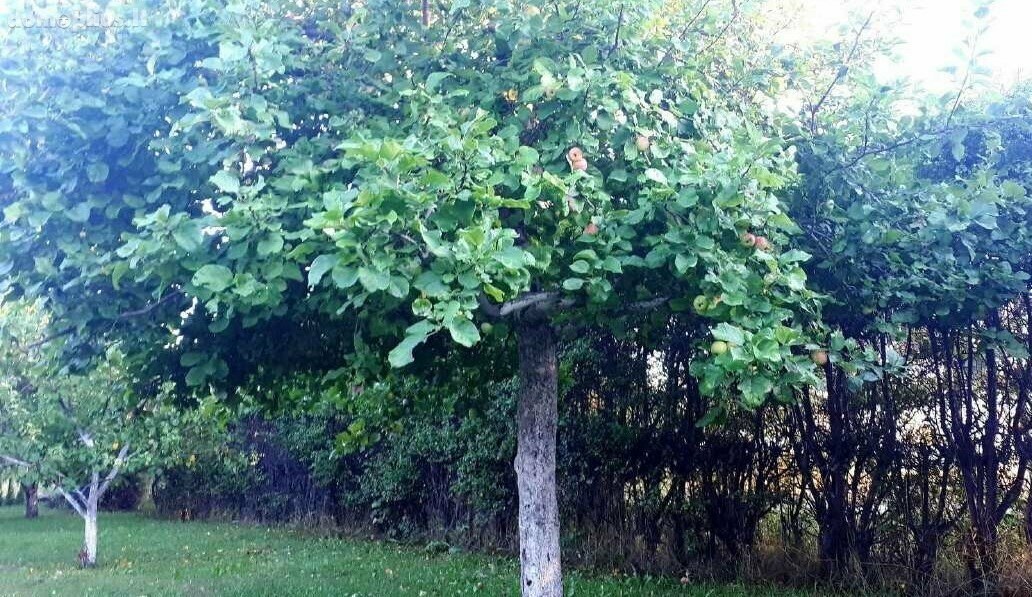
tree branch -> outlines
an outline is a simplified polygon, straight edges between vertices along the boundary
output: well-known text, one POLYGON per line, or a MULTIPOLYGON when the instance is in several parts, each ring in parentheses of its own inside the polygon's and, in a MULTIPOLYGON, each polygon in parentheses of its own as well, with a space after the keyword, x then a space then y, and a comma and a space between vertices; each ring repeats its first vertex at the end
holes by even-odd
POLYGON ((639 311, 651 309, 661 306, 670 299, 667 297, 663 296, 632 303, 625 308, 631 311, 639 311))
POLYGON ((841 63, 835 76, 816 104, 811 105, 810 112, 810 128, 812 133, 816 133, 816 118, 817 114, 830 95, 832 91, 848 71, 849 64, 851 63, 859 46, 863 34, 870 24, 876 11, 872 11, 856 33, 852 46, 846 57, 841 63))
MULTIPOLYGON (((563 299, 561 293, 553 291, 551 292, 542 292, 528 293, 516 299, 506 302, 499 306, 491 303, 485 295, 479 295, 478 300, 481 310, 489 317, 494 319, 503 318, 532 308, 542 312, 547 312, 569 308, 577 304, 575 300, 570 298, 563 299)), ((641 311, 658 307, 668 301, 669 297, 661 296, 632 303, 623 307, 626 311, 641 311)))
POLYGON ((128 454, 130 445, 127 441, 121 448, 111 469, 98 488, 96 498, 99 499, 104 493, 112 481, 116 478, 124 464, 128 454))
POLYGON ((732 0, 732 13, 728 21, 718 34, 710 41, 702 51, 701 54, 707 54, 724 36, 734 23, 735 23, 739 16, 739 8, 736 1, 732 0))
POLYGON ((86 447, 91 449, 95 446, 95 442, 89 433, 89 432, 83 429, 78 429, 77 434, 80 440, 86 447))
POLYGON ((614 39, 606 55, 605 60, 607 60, 619 47, 620 35, 624 17, 625 6, 621 2, 614 39))
POLYGON ((76 512, 79 515, 84 518, 86 517, 86 513, 82 505, 76 501, 76 500, 73 496, 66 492, 63 488, 59 486, 58 490, 61 494, 72 507, 76 512))
POLYGON ((0 461, 6 462, 7 464, 26 468, 30 468, 33 466, 29 462, 7 455, 0 455, 0 461))
POLYGON ((176 297, 184 294, 183 290, 176 290, 157 300, 149 303, 143 307, 139 309, 122 312, 117 317, 118 320, 142 316, 152 311, 161 305, 176 297))
POLYGON ((35 349, 56 339, 74 332, 76 328, 67 328, 67 329, 51 334, 37 341, 31 343, 25 346, 26 351, 35 349))
MULTIPOLYGON (((705 11, 711 0, 705 0, 697 12, 689 20, 682 29, 676 39, 683 41, 690 29, 702 15, 705 11)), ((674 48, 672 43, 666 50, 660 61, 661 64, 665 63, 672 53, 674 48)))
MULTIPOLYGON (((176 290, 161 298, 146 305, 138 309, 125 311, 116 315, 116 320, 123 320, 141 316, 149 313, 161 305, 178 296, 184 295, 184 290, 176 290)), ((24 346, 25 351, 35 349, 61 337, 68 335, 76 331, 76 327, 71 327, 51 334, 41 339, 24 346)))
POLYGON ((537 292, 523 295, 519 298, 502 304, 499 310, 499 315, 503 317, 533 308, 545 312, 551 311, 560 308, 565 308, 575 305, 574 299, 561 299, 560 293, 556 292, 537 292))

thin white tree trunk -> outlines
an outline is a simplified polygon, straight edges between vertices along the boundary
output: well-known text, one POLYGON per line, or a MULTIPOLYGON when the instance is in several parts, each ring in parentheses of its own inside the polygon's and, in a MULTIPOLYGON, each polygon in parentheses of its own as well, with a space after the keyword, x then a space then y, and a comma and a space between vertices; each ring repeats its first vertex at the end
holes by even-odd
POLYGON ((562 597, 563 591, 560 551, 560 527, 556 489, 556 443, 558 416, 557 409, 557 364, 554 332, 549 321, 520 322, 517 330, 520 371, 520 387, 518 407, 517 453, 514 465, 517 477, 519 504, 519 525, 521 572, 521 592, 524 597, 562 597))
POLYGON ((84 565, 88 567, 92 567, 96 565, 97 559, 98 536, 97 517, 96 506, 93 506, 91 510, 86 514, 85 522, 84 553, 85 551, 84 565))
POLYGON ((87 567, 94 567, 97 562, 98 534, 97 515, 100 495, 101 491, 99 473, 93 473, 86 500, 84 516, 85 525, 83 549, 85 553, 83 565, 87 567))

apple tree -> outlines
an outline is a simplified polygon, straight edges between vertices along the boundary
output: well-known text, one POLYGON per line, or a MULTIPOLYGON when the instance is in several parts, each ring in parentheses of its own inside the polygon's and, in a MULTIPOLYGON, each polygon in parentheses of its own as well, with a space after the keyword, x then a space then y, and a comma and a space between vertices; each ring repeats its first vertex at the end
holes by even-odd
POLYGON ((84 540, 79 564, 89 567, 96 565, 98 542, 98 509, 102 496, 121 473, 154 466, 162 455, 170 454, 187 419, 171 407, 156 400, 140 399, 133 389, 117 350, 113 349, 88 369, 72 373, 58 357, 59 349, 55 345, 41 343, 43 326, 42 311, 36 306, 5 304, 3 308, 3 332, 0 343, 0 461, 15 468, 39 487, 54 488, 84 521, 84 540))
POLYGON ((187 14, 160 16, 140 30, 37 39, 28 31, 5 72, 0 135, 0 196, 6 197, 0 264, 13 294, 46 297, 72 349, 103 335, 122 337, 128 352, 179 353, 189 383, 199 387, 238 379, 238 364, 221 358, 215 338, 249 329, 278 345, 280 358, 297 349, 269 324, 287 322, 299 344, 319 346, 341 337, 327 331, 347 327, 356 361, 401 367, 429 355, 420 347, 432 339, 472 348, 486 332, 515 335, 521 380, 516 461, 523 594, 560 595, 562 590, 555 474, 557 387, 556 353, 559 330, 590 326, 628 327, 662 323, 675 311, 693 312, 712 326, 711 358, 695 367, 703 391, 752 408, 815 379, 806 339, 818 309, 800 265, 809 255, 791 247, 795 226, 783 211, 780 195, 796 178, 791 147, 770 135, 757 95, 725 87, 738 75, 757 88, 766 80, 715 49, 727 27, 705 6, 672 15, 665 3, 455 1, 444 7, 424 2, 310 3, 242 2, 223 7, 196 0, 183 4, 187 14))

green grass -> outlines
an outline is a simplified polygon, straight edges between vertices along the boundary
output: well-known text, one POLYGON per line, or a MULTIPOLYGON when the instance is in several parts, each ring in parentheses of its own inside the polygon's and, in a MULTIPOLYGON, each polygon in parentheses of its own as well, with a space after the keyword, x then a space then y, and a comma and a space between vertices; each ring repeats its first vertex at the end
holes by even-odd
MULTIPOLYGON (((82 538, 81 520, 67 513, 44 511, 38 520, 24 520, 18 508, 0 508, 0 595, 241 595, 443 596, 462 595, 516 595, 518 571, 515 560, 470 554, 429 554, 419 548, 372 541, 318 538, 287 530, 225 523, 179 522, 160 521, 133 514, 102 514, 100 522, 100 566, 92 570, 78 570, 74 563, 82 538)), ((737 586, 683 586, 674 579, 616 578, 573 573, 568 575, 567 592, 573 596, 658 596, 665 595, 721 597, 763 595, 799 595, 788 591, 737 586)))

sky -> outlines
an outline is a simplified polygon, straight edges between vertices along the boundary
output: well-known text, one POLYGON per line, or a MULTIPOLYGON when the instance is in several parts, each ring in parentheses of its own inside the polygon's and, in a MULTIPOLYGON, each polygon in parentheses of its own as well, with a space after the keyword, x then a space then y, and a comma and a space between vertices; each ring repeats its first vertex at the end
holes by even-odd
MULTIPOLYGON (((960 62, 953 52, 973 30, 968 24, 975 22, 989 27, 980 39, 978 47, 990 53, 979 58, 979 63, 993 71, 994 82, 1005 88, 1022 78, 1032 77, 1032 0, 998 0, 988 3, 989 12, 983 19, 974 19, 974 13, 978 6, 985 3, 972 0, 803 0, 807 22, 798 24, 803 36, 823 37, 839 39, 836 25, 852 12, 866 14, 876 7, 899 18, 890 28, 904 42, 898 47, 899 63, 879 65, 879 76, 906 75, 918 81, 931 91, 944 92, 955 87, 948 76, 940 69, 960 62)), ((896 19, 884 14, 882 18, 896 19)))
MULTIPOLYGON (((987 0, 795 0, 802 8, 793 19, 793 34, 801 41, 812 38, 842 39, 836 25, 843 22, 852 11, 865 15, 877 7, 885 19, 896 20, 891 15, 898 14, 898 20, 890 29, 905 41, 899 48, 900 63, 883 65, 880 72, 886 76, 907 75, 923 84, 925 88, 935 92, 945 92, 955 87, 947 76, 940 72, 941 68, 958 62, 952 52, 970 32, 964 23, 973 21, 973 14, 979 4, 985 4, 987 0)), ((991 52, 981 59, 983 65, 992 69, 1000 87, 1007 87, 1021 77, 1032 77, 1032 0, 995 0, 989 2, 989 14, 981 21, 989 27, 979 46, 991 52)), ((93 4, 93 0, 39 0, 47 4, 69 7, 80 7, 93 4)), ((0 14, 20 4, 25 0, 0 0, 0 14)))

